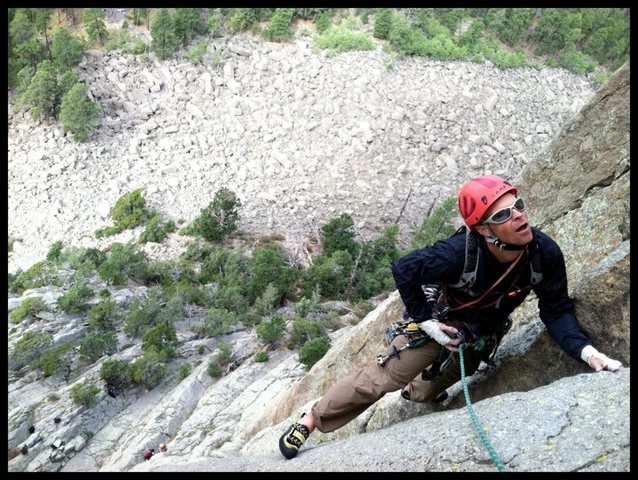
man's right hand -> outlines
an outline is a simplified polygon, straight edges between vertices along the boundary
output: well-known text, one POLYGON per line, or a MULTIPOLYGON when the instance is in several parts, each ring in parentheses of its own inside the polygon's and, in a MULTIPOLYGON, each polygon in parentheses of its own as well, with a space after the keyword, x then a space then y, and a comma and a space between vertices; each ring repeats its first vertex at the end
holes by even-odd
POLYGON ((444 324, 434 320, 427 320, 419 324, 421 329, 436 341, 451 351, 458 351, 457 347, 460 343, 461 339, 457 337, 458 331, 455 327, 444 324))

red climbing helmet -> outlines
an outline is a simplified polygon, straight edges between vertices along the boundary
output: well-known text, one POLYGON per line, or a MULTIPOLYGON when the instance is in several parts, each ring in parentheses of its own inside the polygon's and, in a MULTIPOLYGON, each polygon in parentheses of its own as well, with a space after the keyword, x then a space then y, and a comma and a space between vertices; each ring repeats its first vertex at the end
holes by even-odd
POLYGON ((458 204, 460 213, 469 229, 473 229, 480 223, 483 216, 492 204, 505 193, 512 192, 515 196, 518 190, 512 185, 501 177, 494 175, 487 175, 474 178, 467 182, 461 189, 458 196, 458 204))

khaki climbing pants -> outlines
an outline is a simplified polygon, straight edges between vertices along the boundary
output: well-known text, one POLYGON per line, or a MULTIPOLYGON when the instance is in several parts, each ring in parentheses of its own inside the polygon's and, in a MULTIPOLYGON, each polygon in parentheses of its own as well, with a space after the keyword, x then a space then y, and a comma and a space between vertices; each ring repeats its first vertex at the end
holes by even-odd
MULTIPOLYGON (((334 431, 351 421, 386 394, 404 388, 409 392, 411 401, 422 402, 432 401, 440 392, 460 380, 460 366, 458 360, 458 353, 452 353, 441 369, 441 375, 434 382, 421 380, 421 373, 436 360, 441 346, 434 341, 429 341, 419 347, 404 349, 400 354, 389 359, 383 367, 376 363, 365 368, 353 372, 338 380, 311 409, 318 429, 324 433, 334 431)), ((481 353, 471 349, 464 349, 464 363, 466 376, 472 375, 480 365, 481 353)), ((406 335, 398 335, 391 343, 387 355, 393 351, 393 346, 399 349, 406 345, 406 335)))

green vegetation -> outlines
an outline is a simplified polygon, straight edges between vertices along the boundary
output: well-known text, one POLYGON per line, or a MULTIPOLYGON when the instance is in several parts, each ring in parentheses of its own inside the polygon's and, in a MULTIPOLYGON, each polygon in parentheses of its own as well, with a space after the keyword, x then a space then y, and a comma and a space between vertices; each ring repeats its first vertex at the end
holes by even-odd
MULTIPOLYGON (((313 36, 317 46, 335 53, 356 49, 365 50, 375 48, 372 38, 384 42, 384 51, 399 56, 424 56, 439 60, 489 61, 498 68, 537 67, 544 65, 565 68, 576 74, 589 74, 593 85, 599 86, 605 73, 613 72, 629 59, 629 8, 517 8, 184 8, 166 9, 132 8, 120 29, 110 33, 106 27, 103 9, 51 9, 9 8, 8 25, 8 82, 17 94, 16 105, 29 105, 30 115, 37 120, 59 120, 75 141, 88 141, 97 128, 101 108, 87 97, 87 88, 71 70, 78 65, 88 48, 116 49, 139 56, 140 61, 147 60, 149 50, 163 60, 182 55, 193 63, 202 63, 207 55, 209 39, 249 30, 271 41, 289 41, 293 39, 292 26, 297 19, 314 22, 316 31, 313 36), (136 26, 145 26, 152 39, 149 45, 129 30, 129 21, 136 26), (373 30, 362 28, 371 22, 373 30)), ((217 49, 207 61, 220 64, 220 53, 217 49)), ((311 29, 303 28, 296 35, 310 35, 311 29)))
POLYGON ((319 337, 309 341, 304 344, 299 353, 299 361, 304 364, 308 370, 325 355, 330 348, 331 343, 329 337, 319 337))
POLYGON ((241 206, 241 202, 237 197, 235 193, 225 187, 220 189, 215 193, 213 201, 201 211, 200 215, 189 225, 180 231, 182 234, 199 236, 211 242, 218 242, 224 239, 227 235, 236 230, 236 224, 239 218, 238 210, 241 206))
POLYGON ((66 293, 59 297, 57 301, 58 306, 67 313, 72 314, 82 312, 88 310, 89 307, 85 301, 93 296, 93 292, 84 281, 79 281, 68 289, 66 293))
POLYGON ((279 315, 275 315, 269 319, 263 319, 257 326, 256 330, 258 338, 264 343, 273 345, 282 337, 285 332, 285 320, 283 316, 279 315))
POLYGON ((454 221, 458 214, 456 197, 450 196, 432 210, 432 212, 425 216, 420 227, 413 233, 409 250, 433 245, 436 241, 451 235, 454 231, 454 221))
POLYGON ((66 93, 62 99, 60 114, 60 120, 64 130, 71 133, 74 140, 81 142, 88 140, 94 131, 96 131, 99 120, 100 107, 89 99, 86 86, 76 82, 71 89, 66 93))
POLYGON ((9 316, 11 323, 19 323, 26 318, 34 315, 40 312, 49 311, 49 309, 40 297, 34 296, 36 297, 30 297, 24 300, 21 305, 11 312, 9 316))
POLYGON ((88 409, 93 408, 97 403, 96 395, 102 390, 98 387, 90 384, 77 383, 69 390, 70 397, 76 405, 84 407, 88 409))
POLYGON ((142 195, 143 189, 139 188, 121 196, 110 210, 110 215, 114 222, 114 226, 100 229, 95 232, 97 238, 114 235, 128 229, 132 229, 147 222, 158 214, 151 211, 146 208, 146 201, 142 195))
POLYGON ((260 351, 255 354, 254 361, 258 363, 261 363, 266 362, 269 360, 269 356, 267 352, 265 351, 260 351))

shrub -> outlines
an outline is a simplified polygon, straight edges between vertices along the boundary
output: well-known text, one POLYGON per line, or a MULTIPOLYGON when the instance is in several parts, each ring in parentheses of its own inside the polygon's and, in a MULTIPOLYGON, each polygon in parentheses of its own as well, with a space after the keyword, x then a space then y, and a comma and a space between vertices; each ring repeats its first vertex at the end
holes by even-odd
POLYGON ((57 299, 57 305, 67 313, 72 314, 81 312, 86 310, 90 307, 85 302, 85 300, 90 298, 94 295, 92 290, 85 281, 80 281, 75 284, 63 295, 57 299))
POLYGON ((217 346, 217 352, 216 356, 222 366, 228 365, 230 363, 234 361, 234 358, 231 351, 230 345, 224 342, 219 342, 217 346))
POLYGON ((162 321, 147 331, 142 338, 142 350, 145 352, 155 352, 160 360, 165 361, 173 357, 178 343, 175 327, 167 321, 162 321))
POLYGON ((113 235, 127 229, 131 229, 143 224, 156 215, 158 215, 146 209, 145 205, 146 201, 142 195, 142 189, 139 188, 123 195, 118 199, 110 211, 110 215, 114 222, 114 226, 100 229, 95 232, 97 238, 113 235))
POLYGON ((304 295, 308 296, 317 291, 320 296, 333 299, 339 298, 346 292, 350 276, 355 262, 349 252, 345 251, 336 251, 331 256, 321 255, 315 257, 312 265, 303 272, 303 287, 304 295))
POLYGON ((155 324, 157 319, 161 314, 162 309, 161 304, 165 300, 161 287, 151 287, 148 291, 148 295, 146 299, 134 299, 131 303, 125 319, 124 332, 131 337, 141 337, 151 326, 155 324))
POLYGON ((70 390, 70 397, 76 405, 84 407, 88 409, 93 408, 97 403, 96 395, 101 391, 100 388, 90 384, 76 383, 70 390))
POLYGON ((63 241, 56 241, 51 245, 45 259, 49 262, 55 263, 59 261, 63 248, 63 241))
POLYGON ((128 362, 118 359, 106 359, 100 369, 100 376, 107 384, 107 386, 113 387, 117 390, 122 390, 130 385, 132 381, 132 367, 128 362))
POLYGON ((322 241, 325 255, 328 256, 337 251, 348 251, 354 258, 358 251, 358 244, 354 241, 355 232, 353 218, 348 214, 344 213, 338 217, 332 219, 321 227, 322 236, 322 241))
POLYGON ((80 343, 79 350, 80 358, 89 365, 95 362, 105 354, 111 355, 117 352, 118 343, 115 331, 110 332, 88 332, 83 338, 80 343))
POLYGON ((343 26, 335 26, 333 25, 326 30, 321 35, 316 38, 317 47, 324 49, 329 49, 339 53, 352 50, 373 50, 374 46, 373 42, 365 33, 361 32, 353 31, 343 26))
POLYGON ((293 321, 291 336, 291 341, 288 348, 293 348, 298 345, 304 345, 306 342, 315 338, 322 337, 326 335, 325 327, 315 320, 302 318, 298 318, 293 321))
POLYGON ((43 311, 49 311, 48 307, 40 297, 34 296, 35 297, 30 297, 24 300, 21 305, 11 312, 9 318, 11 322, 16 324, 21 322, 25 318, 36 314, 43 311))
POLYGON ((217 378, 221 377, 223 373, 222 368, 217 360, 211 360, 207 369, 207 373, 213 378, 217 378))
POLYGON ((129 277, 133 279, 142 279, 146 268, 146 254, 142 251, 138 251, 131 243, 123 244, 116 242, 112 244, 110 253, 105 261, 99 267, 98 272, 100 277, 109 284, 124 284, 129 277))
POLYGON ((178 367, 178 382, 180 382, 189 376, 190 372, 191 374, 192 367, 190 363, 187 362, 182 364, 178 367))
POLYGON ((269 360, 269 356, 267 352, 265 351, 260 351, 255 354, 254 361, 258 363, 261 363, 266 362, 269 360))
POLYGON ((22 366, 29 364, 42 355, 44 351, 50 348, 53 342, 53 338, 51 333, 26 331, 16 343, 10 355, 13 360, 22 366))
POLYGON ((273 344, 282 337, 286 329, 286 323, 284 317, 280 315, 276 315, 271 318, 262 320, 256 328, 256 332, 259 339, 266 344, 273 344))
POLYGON ((174 22, 172 17, 165 8, 161 8, 155 17, 151 26, 151 33, 152 41, 150 47, 151 51, 155 52, 159 59, 165 59, 171 57, 177 49, 179 42, 178 38, 174 31, 174 22))
POLYGON ((58 371, 63 364, 69 365, 71 361, 70 355, 69 354, 74 346, 72 341, 65 342, 55 347, 46 349, 43 353, 30 364, 30 368, 35 369, 40 368, 47 377, 58 371))
POLYGON ((396 15, 392 23, 388 37, 389 44, 402 55, 424 55, 425 49, 425 42, 426 40, 422 31, 416 28, 411 27, 406 18, 402 15, 396 15))
POLYGON ((195 280, 196 275, 191 265, 185 260, 180 260, 170 259, 172 260, 158 261, 149 263, 146 267, 144 273, 144 280, 147 285, 156 284, 168 287, 180 282, 190 282, 195 280))
POLYGON ((173 233, 176 229, 175 223, 171 220, 165 221, 167 222, 162 221, 158 214, 150 219, 140 237, 140 242, 143 243, 151 242, 160 243, 167 237, 168 233, 173 233))
MULTIPOLYGON (((105 332, 111 331, 115 329, 115 322, 120 320, 120 310, 116 302, 110 298, 105 298, 97 304, 89 309, 88 314, 88 321, 89 325, 93 330, 105 332)), ((100 294, 102 297, 102 290, 100 294)))
POLYGON ((261 16, 258 9, 252 8, 235 8, 229 20, 229 26, 232 32, 247 30, 251 28, 256 23, 257 23, 261 16))
POLYGON ((209 252, 202 265, 200 273, 197 279, 200 283, 219 282, 224 281, 231 284, 235 280, 238 284, 243 284, 247 283, 250 270, 250 263, 241 253, 233 251, 229 249, 216 246, 209 252))
POLYGON ((299 361, 304 364, 308 370, 327 353, 331 345, 330 339, 327 337, 319 337, 306 342, 303 346, 299 354, 299 361))
POLYGON ((573 50, 570 50, 560 55, 559 65, 564 68, 575 74, 580 75, 594 71, 596 64, 591 58, 581 52, 573 50))
POLYGON ((315 26, 318 33, 322 33, 326 31, 331 25, 331 13, 330 9, 326 8, 321 10, 318 14, 315 22, 315 26))
POLYGON ((38 66, 25 93, 24 99, 31 105, 30 112, 31 117, 35 120, 46 118, 58 118, 59 104, 57 77, 56 70, 53 64, 48 60, 43 60, 38 66))
POLYGON ((275 286, 280 296, 280 301, 284 298, 298 277, 298 271, 288 265, 287 259, 281 252, 279 248, 265 247, 261 247, 254 250, 251 266, 251 278, 248 288, 251 304, 257 298, 263 294, 269 284, 275 286))
POLYGON ((207 52, 208 44, 206 40, 203 40, 199 42, 186 53, 186 57, 188 61, 194 64, 198 64, 202 63, 204 56, 207 52))
POLYGON ((150 390, 159 384, 168 374, 168 369, 162 356, 158 353, 154 351, 149 351, 135 361, 132 366, 132 378, 135 383, 143 385, 150 390))
POLYGON ((233 326, 236 324, 235 317, 232 313, 225 309, 215 308, 210 308, 207 312, 202 324, 193 328, 193 331, 200 336, 210 337, 214 337, 227 334, 234 331, 233 326))
POLYGON ((192 234, 203 237, 204 239, 215 242, 220 241, 232 232, 236 230, 236 224, 239 219, 238 209, 241 207, 241 202, 237 197, 234 192, 226 188, 222 188, 216 192, 213 200, 186 229, 185 233, 192 234))
POLYGON ((37 288, 48 285, 60 285, 60 281, 58 272, 50 262, 44 261, 39 261, 25 271, 19 269, 9 282, 9 291, 16 293, 21 293, 27 289, 37 288))
POLYGON ((270 282, 264 291, 255 301, 253 305, 253 314, 260 317, 269 315, 280 302, 281 296, 276 287, 270 282))
POLYGON ((312 297, 312 298, 303 296, 294 306, 294 312, 296 317, 301 318, 306 318, 310 314, 314 312, 319 311, 321 308, 316 298, 312 297))
POLYGON ((96 248, 89 248, 69 249, 69 251, 65 251, 65 255, 71 268, 78 270, 84 267, 88 266, 94 269, 98 268, 107 258, 107 255, 103 252, 96 248))
POLYGON ((200 345, 197 347, 197 351, 199 355, 203 354, 205 350, 205 346, 204 345, 200 345))

